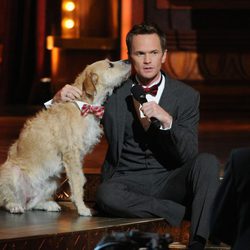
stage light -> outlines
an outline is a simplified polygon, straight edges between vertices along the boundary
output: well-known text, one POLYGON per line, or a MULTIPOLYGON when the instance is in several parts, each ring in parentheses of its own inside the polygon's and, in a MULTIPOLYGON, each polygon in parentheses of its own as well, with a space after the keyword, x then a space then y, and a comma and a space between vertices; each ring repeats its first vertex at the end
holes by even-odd
POLYGON ((74 10, 75 8, 75 3, 71 1, 66 1, 65 3, 64 1, 63 8, 64 10, 70 12, 74 10))
POLYGON ((64 19, 63 22, 63 27, 67 29, 71 29, 74 28, 75 24, 74 20, 72 19, 64 19))
POLYGON ((62 0, 61 7, 62 14, 61 17, 62 17, 61 21, 61 25, 62 37, 69 38, 74 38, 79 37, 79 2, 76 0, 62 0))

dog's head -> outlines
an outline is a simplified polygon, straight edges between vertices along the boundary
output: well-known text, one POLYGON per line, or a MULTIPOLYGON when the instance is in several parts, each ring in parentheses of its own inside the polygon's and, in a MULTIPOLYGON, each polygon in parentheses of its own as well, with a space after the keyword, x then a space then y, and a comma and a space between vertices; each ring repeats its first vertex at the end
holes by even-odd
POLYGON ((127 61, 123 61, 123 60, 112 62, 106 59, 104 60, 98 61, 92 64, 87 66, 83 72, 79 75, 74 84, 76 86, 81 89, 82 89, 83 93, 83 98, 86 97, 92 102, 99 103, 103 102, 104 98, 108 95, 112 94, 113 89, 118 86, 130 76, 131 68, 131 64, 127 61))

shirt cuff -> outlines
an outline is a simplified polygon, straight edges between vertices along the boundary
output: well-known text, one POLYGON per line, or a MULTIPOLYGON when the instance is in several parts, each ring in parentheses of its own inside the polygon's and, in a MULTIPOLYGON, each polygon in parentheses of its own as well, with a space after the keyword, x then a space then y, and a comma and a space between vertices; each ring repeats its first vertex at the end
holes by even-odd
POLYGON ((47 109, 51 107, 53 103, 53 99, 50 100, 44 103, 44 105, 46 108, 47 109))
POLYGON ((161 124, 160 130, 170 130, 172 127, 172 118, 171 121, 168 127, 164 128, 161 124))

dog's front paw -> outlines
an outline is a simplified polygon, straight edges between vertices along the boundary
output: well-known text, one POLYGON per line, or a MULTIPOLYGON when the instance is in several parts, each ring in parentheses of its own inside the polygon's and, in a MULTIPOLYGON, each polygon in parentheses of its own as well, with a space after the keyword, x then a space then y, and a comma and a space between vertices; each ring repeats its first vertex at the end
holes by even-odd
POLYGON ((85 208, 79 209, 78 210, 79 215, 84 216, 92 216, 92 212, 91 209, 90 209, 86 207, 85 208))
POLYGON ((24 213, 25 209, 24 208, 21 204, 17 203, 9 203, 4 207, 11 213, 17 214, 20 213, 24 213))

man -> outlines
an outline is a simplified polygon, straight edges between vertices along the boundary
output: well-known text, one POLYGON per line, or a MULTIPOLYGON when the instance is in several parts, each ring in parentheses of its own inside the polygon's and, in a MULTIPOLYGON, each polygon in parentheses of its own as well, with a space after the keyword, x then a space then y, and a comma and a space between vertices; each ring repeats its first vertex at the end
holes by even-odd
POLYGON ((212 238, 231 245, 233 250, 246 250, 250 249, 250 148, 236 148, 232 150, 228 163, 226 164, 224 177, 216 196, 214 203, 214 207, 211 220, 212 225, 211 230, 212 238))
MULTIPOLYGON (((98 208, 110 216, 129 217, 163 217, 172 225, 179 225, 186 214, 191 220, 191 225, 189 249, 203 249, 209 232, 209 221, 211 206, 218 184, 218 162, 214 156, 207 154, 198 154, 199 93, 183 83, 169 78, 161 69, 167 55, 165 34, 152 24, 146 24, 135 25, 128 34, 126 39, 129 59, 134 67, 135 75, 115 91, 105 104, 105 113, 102 121, 106 137, 109 145, 105 161, 102 168, 102 184, 98 187, 97 198, 98 208), (148 100, 141 105, 131 94, 131 87, 136 84, 140 84, 145 89, 154 85, 158 87, 158 92, 144 94, 148 100), (154 118, 160 123, 160 128, 151 122, 154 118)), ((68 85, 55 95, 55 100, 64 100, 68 101, 75 98, 79 93, 68 85)))

